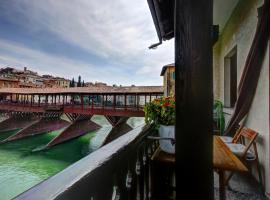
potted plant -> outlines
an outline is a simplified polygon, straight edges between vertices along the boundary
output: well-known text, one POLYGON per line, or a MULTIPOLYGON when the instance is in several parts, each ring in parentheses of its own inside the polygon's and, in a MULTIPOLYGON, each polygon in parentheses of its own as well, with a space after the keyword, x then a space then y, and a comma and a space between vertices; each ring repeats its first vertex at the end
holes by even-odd
POLYGON ((219 130, 219 134, 222 135, 224 134, 225 123, 225 119, 223 111, 223 103, 221 101, 217 100, 215 100, 214 103, 214 110, 213 114, 214 122, 215 122, 217 127, 219 130))
POLYGON ((175 147, 170 138, 175 139, 175 100, 174 96, 170 96, 168 97, 164 97, 155 99, 151 102, 147 103, 146 104, 144 108, 145 114, 145 120, 146 124, 148 124, 153 123, 158 130, 160 139, 160 148, 164 151, 168 153, 175 153, 175 147))

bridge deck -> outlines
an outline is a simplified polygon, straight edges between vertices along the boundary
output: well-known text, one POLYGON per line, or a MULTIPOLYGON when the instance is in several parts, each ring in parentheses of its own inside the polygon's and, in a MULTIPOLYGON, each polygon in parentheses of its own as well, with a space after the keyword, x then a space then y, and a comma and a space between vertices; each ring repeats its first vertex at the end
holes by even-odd
POLYGON ((131 117, 140 117, 144 116, 143 106, 148 102, 163 95, 163 87, 157 86, 145 86, 123 87, 108 87, 71 88, 47 88, 43 89, 31 88, 4 88, 0 89, 0 110, 5 111, 30 112, 38 113, 51 112, 72 113, 92 115, 120 116, 131 117))
MULTIPOLYGON (((144 112, 142 107, 140 108, 135 108, 129 107, 131 108, 125 107, 127 108, 121 107, 108 107, 110 106, 104 107, 94 107, 84 106, 83 108, 80 106, 70 106, 57 105, 59 106, 55 106, 55 110, 50 110, 53 111, 59 110, 63 113, 73 113, 90 115, 94 115, 115 116, 122 116, 131 117, 129 116, 138 117, 142 117, 144 116, 144 112)), ((45 104, 44 106, 40 105, 40 106, 18 104, 14 103, 0 103, 0 110, 5 111, 27 112, 40 113, 50 112, 46 108, 45 104)))

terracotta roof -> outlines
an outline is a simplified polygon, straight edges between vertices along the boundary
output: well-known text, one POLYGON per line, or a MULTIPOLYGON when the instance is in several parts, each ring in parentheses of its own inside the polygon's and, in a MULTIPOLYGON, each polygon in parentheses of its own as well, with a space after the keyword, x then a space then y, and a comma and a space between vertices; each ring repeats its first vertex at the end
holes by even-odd
POLYGON ((168 67, 175 67, 175 64, 173 63, 171 64, 169 64, 162 67, 164 68, 162 68, 160 76, 163 76, 165 73, 168 67))
POLYGON ((85 94, 93 93, 97 93, 95 94, 102 93, 153 93, 163 93, 163 86, 130 86, 114 87, 110 86, 98 87, 92 86, 94 87, 85 87, 65 88, 14 88, 1 88, 0 90, 0 94, 3 93, 7 93, 28 94, 45 94, 66 93, 87 93, 85 94))

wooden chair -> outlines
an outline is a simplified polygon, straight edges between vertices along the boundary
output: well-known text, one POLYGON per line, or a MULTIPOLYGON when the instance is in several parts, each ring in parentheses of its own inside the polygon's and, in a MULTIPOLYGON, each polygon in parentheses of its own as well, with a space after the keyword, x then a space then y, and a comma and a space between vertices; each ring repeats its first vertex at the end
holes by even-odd
MULTIPOLYGON (((259 134, 255 131, 246 127, 242 127, 240 130, 235 136, 232 141, 232 143, 226 143, 226 144, 234 154, 240 158, 246 165, 248 161, 249 162, 255 162, 258 171, 259 181, 262 185, 262 178, 260 168, 258 155, 256 143, 255 141, 258 135, 259 134), (251 147, 253 147, 253 150, 251 150, 251 147)), ((227 185, 229 181, 233 174, 232 171, 226 180, 225 183, 227 185)))
POLYGON ((236 125, 234 129, 235 131, 235 135, 233 137, 229 136, 219 136, 224 143, 232 143, 236 141, 236 139, 241 131, 241 130, 243 127, 243 125, 237 125, 237 127, 236 125))

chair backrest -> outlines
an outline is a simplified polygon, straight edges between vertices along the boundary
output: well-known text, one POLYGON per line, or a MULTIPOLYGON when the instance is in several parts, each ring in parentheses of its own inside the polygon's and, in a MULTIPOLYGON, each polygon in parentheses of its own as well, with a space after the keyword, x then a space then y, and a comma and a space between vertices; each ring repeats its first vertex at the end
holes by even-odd
POLYGON ((251 146, 251 145, 255 145, 255 139, 257 138, 258 134, 257 132, 251 129, 246 127, 242 127, 239 131, 240 132, 236 133, 235 137, 234 137, 232 142, 235 143, 240 143, 244 140, 245 141, 247 141, 246 147, 244 153, 245 156, 247 152, 251 146))
POLYGON ((242 128, 245 126, 241 125, 237 124, 239 125, 236 125, 234 129, 235 129, 235 135, 233 136, 232 143, 238 143, 240 139, 241 141, 241 138, 239 138, 239 133, 240 135, 242 128))

